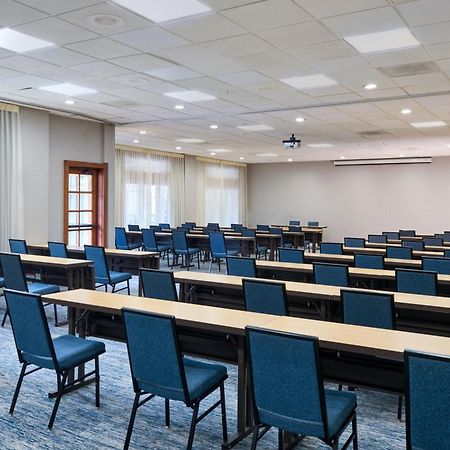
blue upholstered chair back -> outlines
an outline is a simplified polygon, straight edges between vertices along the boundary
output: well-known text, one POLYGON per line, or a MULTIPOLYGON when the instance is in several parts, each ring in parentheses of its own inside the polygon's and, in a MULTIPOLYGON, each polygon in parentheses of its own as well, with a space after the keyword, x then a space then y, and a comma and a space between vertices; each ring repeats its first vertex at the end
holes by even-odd
POLYGON ((210 249, 213 257, 226 255, 227 250, 226 249, 226 245, 225 240, 224 233, 219 231, 213 231, 209 233, 210 249))
POLYGON ((298 226, 300 226, 301 223, 300 220, 290 220, 289 223, 289 225, 298 226))
POLYGON ((355 247, 360 248, 365 247, 365 239, 363 238, 359 238, 348 237, 344 238, 344 245, 347 247, 355 247))
POLYGON ((308 226, 316 227, 319 226, 319 222, 317 221, 308 221, 308 226))
POLYGON ((375 235, 371 234, 373 235, 368 235, 368 242, 373 243, 387 243, 387 236, 383 235, 375 235))
POLYGON ((28 254, 28 250, 27 245, 25 240, 17 239, 9 239, 9 241, 10 251, 14 253, 23 254, 28 254))
POLYGON ((3 272, 3 276, 6 288, 24 292, 28 292, 28 287, 26 281, 25 275, 21 261, 20 256, 15 254, 0 253, 0 262, 3 272))
POLYGON ((423 240, 424 245, 427 246, 442 246, 444 241, 443 238, 437 237, 424 237, 423 240))
POLYGON ((246 280, 244 279, 242 283, 244 292, 245 308, 248 311, 278 315, 288 315, 288 311, 286 289, 284 283, 270 282, 272 281, 246 280))
POLYGON ((247 237, 251 237, 255 238, 256 237, 256 233, 255 230, 250 229, 246 228, 242 228, 241 233, 242 236, 247 237))
POLYGON ((49 240, 48 245, 50 256, 55 257, 64 258, 68 258, 67 247, 65 243, 57 242, 50 242, 49 240))
POLYGON ((26 362, 50 369, 55 368, 55 355, 42 303, 38 295, 12 290, 5 290, 5 296, 10 316, 11 323, 16 346, 18 353, 20 362, 26 362))
POLYGON ((387 247, 386 250, 386 258, 401 259, 412 259, 412 248, 410 247, 387 247))
POLYGON ((405 351, 405 369, 407 380, 406 413, 406 433, 407 449, 434 450, 447 448, 450 441, 449 410, 450 400, 450 357, 425 354, 412 351, 405 351))
POLYGON ((208 229, 214 231, 219 231, 220 227, 219 223, 208 223, 207 226, 208 229))
POLYGON ((450 258, 450 249, 448 250, 444 250, 444 258, 450 258))
POLYGON ((399 233, 400 232, 392 232, 388 231, 386 232, 382 232, 382 235, 386 236, 388 240, 398 240, 400 238, 399 233))
POLYGON ((85 249, 86 259, 94 262, 95 273, 95 277, 98 278, 109 279, 109 271, 108 267, 104 248, 99 246, 95 246, 85 245, 85 249))
POLYGON ((437 296, 437 273, 427 271, 404 269, 396 269, 396 283, 398 292, 410 293, 437 296))
POLYGON ((283 248, 279 248, 279 261, 281 262, 300 263, 304 263, 304 251, 299 249, 283 248))
POLYGON ((227 274, 230 275, 240 276, 247 277, 256 277, 256 264, 254 258, 234 257, 226 257, 227 269, 227 274))
POLYGON ((178 297, 174 277, 172 272, 140 268, 140 280, 143 292, 143 296, 149 298, 153 298, 172 301, 178 301, 178 297))
POLYGON ((257 230, 262 231, 269 231, 270 228, 269 225, 259 224, 257 226, 257 230))
POLYGON ((136 224, 128 224, 128 230, 131 231, 140 231, 140 226, 136 224))
POLYGON ((272 234, 282 235, 283 233, 283 232, 282 228, 276 227, 270 227, 269 229, 269 233, 272 234))
POLYGON ((299 232, 301 231, 301 227, 300 226, 290 225, 289 224, 288 231, 291 232, 299 232))
POLYGON ((295 433, 307 435, 324 436, 327 430, 324 391, 318 354, 318 346, 317 339, 298 335, 294 335, 247 327, 246 335, 250 358, 250 370, 255 408, 256 421, 295 433))
POLYGON ((125 228, 121 227, 115 227, 115 244, 117 248, 122 249, 128 249, 128 242, 125 228))
POLYGON ((232 229, 240 227, 241 229, 243 226, 243 224, 239 223, 232 223, 230 226, 232 229))
POLYGON ((422 270, 437 272, 437 273, 450 275, 450 258, 435 258, 424 257, 422 260, 422 270))
POLYGON ((384 269, 384 259, 383 255, 368 254, 356 253, 354 256, 354 263, 355 267, 361 268, 378 269, 384 269))
POLYGON ((342 290, 341 293, 342 318, 344 323, 348 324, 387 329, 395 329, 394 299, 393 295, 369 292, 351 291, 342 290))
POLYGON ((450 242, 450 233, 448 232, 443 232, 445 233, 437 237, 442 237, 443 241, 446 242, 450 242))
POLYGON ((343 254, 343 247, 342 243, 336 243, 322 242, 320 245, 320 249, 321 253, 328 254, 343 254))
POLYGON ((187 401, 186 394, 187 390, 183 367, 175 327, 174 317, 136 311, 128 309, 122 309, 122 314, 125 326, 130 364, 135 390, 139 389, 169 399, 187 401))
POLYGON ((316 284, 320 284, 327 285, 349 287, 349 275, 348 266, 339 264, 323 263, 314 263, 313 265, 314 279, 316 284))
POLYGON ((170 230, 171 227, 169 223, 159 223, 159 225, 162 231, 163 230, 170 230))
POLYGON ((416 236, 416 234, 415 230, 399 230, 399 236, 402 237, 412 237, 416 236))
POLYGON ((152 230, 156 232, 160 232, 161 230, 161 229, 160 225, 151 225, 148 227, 152 230))
POLYGON ((142 235, 144 250, 157 252, 158 250, 157 242, 154 230, 146 228, 141 229, 142 235))
POLYGON ((195 228, 196 224, 195 222, 185 222, 183 225, 183 227, 188 229, 191 230, 195 228))
POLYGON ((405 247, 409 247, 413 249, 413 250, 422 251, 424 250, 424 243, 421 241, 403 240, 402 241, 402 246, 405 247))
POLYGON ((176 252, 179 251, 187 251, 188 249, 188 245, 187 241, 186 232, 183 230, 174 230, 173 229, 172 234, 173 245, 176 252))

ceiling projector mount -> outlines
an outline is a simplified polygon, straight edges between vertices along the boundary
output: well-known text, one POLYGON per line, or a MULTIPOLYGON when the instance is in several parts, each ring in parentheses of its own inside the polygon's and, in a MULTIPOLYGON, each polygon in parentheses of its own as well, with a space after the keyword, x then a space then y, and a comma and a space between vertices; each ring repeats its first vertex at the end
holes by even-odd
POLYGON ((301 140, 296 138, 294 134, 292 134, 290 138, 288 140, 284 140, 282 141, 284 149, 290 149, 288 150, 299 148, 301 144, 301 140))

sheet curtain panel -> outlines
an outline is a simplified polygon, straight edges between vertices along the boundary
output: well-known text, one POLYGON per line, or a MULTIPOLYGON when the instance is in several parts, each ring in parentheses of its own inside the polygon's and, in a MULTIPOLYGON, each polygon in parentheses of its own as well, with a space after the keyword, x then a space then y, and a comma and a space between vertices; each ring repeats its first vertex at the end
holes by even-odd
POLYGON ((196 220, 198 224, 206 225, 209 222, 217 222, 225 226, 230 226, 231 223, 241 223, 246 225, 247 221, 247 168, 245 164, 213 160, 197 157, 197 216, 196 220))
POLYGON ((183 220, 184 202, 184 160, 183 155, 179 155, 130 147, 116 146, 116 225, 125 227, 129 224, 137 224, 143 227, 160 223, 169 223, 173 226, 179 226, 183 220))
POLYGON ((23 205, 23 171, 19 112, 19 108, 14 106, 0 103, 0 251, 9 251, 8 238, 23 238, 24 229, 23 222, 24 218, 23 205))

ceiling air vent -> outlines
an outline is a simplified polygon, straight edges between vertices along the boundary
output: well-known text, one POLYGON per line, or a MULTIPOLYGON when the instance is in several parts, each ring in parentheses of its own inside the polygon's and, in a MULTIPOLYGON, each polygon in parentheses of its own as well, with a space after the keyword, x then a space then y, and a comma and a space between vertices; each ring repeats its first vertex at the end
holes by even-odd
POLYGON ((423 74, 439 72, 440 70, 437 64, 432 61, 423 61, 423 62, 400 64, 398 65, 386 66, 381 66, 377 68, 387 75, 394 78, 399 77, 419 75, 423 74))

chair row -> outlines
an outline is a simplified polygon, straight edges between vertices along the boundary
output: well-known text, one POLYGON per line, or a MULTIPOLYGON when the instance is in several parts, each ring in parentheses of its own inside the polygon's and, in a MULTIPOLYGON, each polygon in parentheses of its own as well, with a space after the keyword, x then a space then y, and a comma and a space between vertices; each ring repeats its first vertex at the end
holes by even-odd
MULTIPOLYGON (((413 249, 413 250, 424 251, 426 246, 443 246, 445 242, 450 242, 450 235, 448 235, 448 241, 441 237, 424 237, 420 240, 415 240, 401 239, 401 246, 406 247, 413 249)), ((366 247, 366 240, 363 238, 346 237, 344 240, 344 246, 349 247, 356 247, 361 248, 366 247)), ((388 241, 387 236, 377 235, 369 235, 367 242, 372 243, 387 243, 388 241)))

